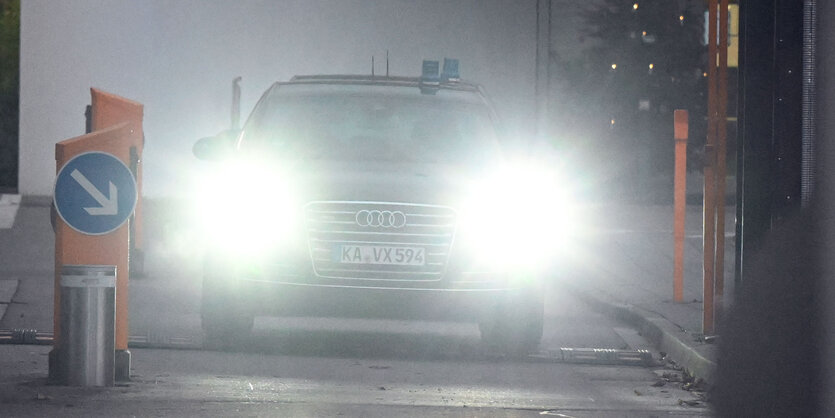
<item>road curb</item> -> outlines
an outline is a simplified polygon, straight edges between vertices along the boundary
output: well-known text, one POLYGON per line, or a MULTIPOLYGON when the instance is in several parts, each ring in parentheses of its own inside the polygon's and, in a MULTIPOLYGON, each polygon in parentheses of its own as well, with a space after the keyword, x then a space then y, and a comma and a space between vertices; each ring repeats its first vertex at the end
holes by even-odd
POLYGON ((709 384, 713 382, 716 365, 715 361, 706 357, 686 342, 694 338, 693 334, 683 331, 664 317, 636 306, 618 303, 603 296, 595 296, 592 292, 573 285, 567 286, 594 309, 608 316, 625 322, 637 328, 643 336, 694 377, 699 378, 709 384))

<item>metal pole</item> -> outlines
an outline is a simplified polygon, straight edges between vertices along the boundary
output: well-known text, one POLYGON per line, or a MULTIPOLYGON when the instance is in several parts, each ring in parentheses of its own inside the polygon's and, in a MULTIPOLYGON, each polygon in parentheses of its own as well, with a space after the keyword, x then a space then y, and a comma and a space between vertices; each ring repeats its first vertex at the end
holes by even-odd
POLYGON ((816 114, 816 75, 817 31, 817 0, 805 0, 803 14, 803 46, 802 63, 803 69, 802 92, 802 159, 803 163, 801 171, 801 203, 804 208, 811 202, 815 187, 815 173, 816 157, 815 146, 817 141, 816 136, 816 125, 817 121, 816 114))
POLYGON ((703 334, 708 335, 713 335, 714 331, 714 289, 715 285, 714 281, 715 243, 715 202, 713 196, 713 192, 708 190, 711 186, 708 185, 708 179, 713 183, 714 177, 714 166, 716 158, 716 153, 713 144, 705 145, 705 165, 704 170, 705 182, 704 209, 704 232, 703 243, 704 247, 703 274, 703 334))
POLYGON ((116 266, 84 265, 64 265, 61 271, 61 333, 63 340, 60 347, 59 377, 65 384, 73 386, 113 386, 115 378, 115 313, 116 291, 116 266))
POLYGON ((721 0, 719 8, 718 38, 718 70, 717 99, 716 148, 717 152, 716 169, 716 235, 715 268, 714 272, 715 276, 714 291, 716 298, 716 309, 721 315, 724 291, 725 209, 725 195, 727 171, 727 74, 728 17, 728 0, 721 0))
POLYGON ((236 130, 240 129, 240 104, 241 88, 240 83, 242 78, 239 76, 233 79, 233 93, 231 115, 231 129, 236 130))
POLYGON ((550 26, 551 4, 551 0, 537 0, 536 7, 537 25, 536 48, 536 79, 535 83, 536 95, 536 117, 537 137, 541 140, 548 134, 548 105, 550 46, 550 26))
POLYGON ((716 185, 714 169, 716 160, 716 151, 717 103, 718 88, 717 83, 717 4, 716 0, 710 0, 708 11, 708 64, 707 68, 708 76, 708 126, 704 157, 704 172, 703 225, 703 248, 704 252, 703 267, 703 334, 711 336, 714 332, 714 303, 715 253, 716 212, 715 199, 716 185))
MULTIPOLYGON (((820 374, 822 383, 818 393, 820 416, 832 416, 835 411, 835 397, 826 395, 835 393, 835 359, 830 353, 835 345, 835 331, 831 326, 835 321, 835 282, 832 278, 835 273, 835 258, 831 257, 831 251, 835 238, 835 226, 828 215, 835 204, 835 177, 832 170, 835 165, 835 119, 828 117, 821 117, 816 120, 816 163, 814 167, 816 182, 813 194, 815 204, 827 210, 821 210, 816 226, 822 229, 824 254, 818 254, 820 272, 821 302, 822 309, 820 323, 824 325, 820 329, 822 333, 821 340, 820 355, 822 370, 820 374)), ((816 56, 818 62, 815 69, 817 89, 817 115, 831 115, 835 110, 835 55, 828 53, 821 53, 816 56)), ((818 52, 831 51, 835 46, 835 26, 827 24, 817 25, 817 38, 820 42, 818 52)), ((822 1, 816 6, 820 22, 831 22, 835 17, 835 3, 828 1, 822 1)))

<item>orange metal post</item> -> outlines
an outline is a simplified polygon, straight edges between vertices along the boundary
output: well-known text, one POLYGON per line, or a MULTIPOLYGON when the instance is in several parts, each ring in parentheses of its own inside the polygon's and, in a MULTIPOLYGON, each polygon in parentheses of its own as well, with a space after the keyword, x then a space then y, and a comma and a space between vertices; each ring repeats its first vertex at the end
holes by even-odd
POLYGON ((715 192, 716 184, 714 174, 716 155, 715 143, 716 139, 717 113, 717 46, 717 0, 709 0, 708 5, 708 63, 707 67, 708 79, 708 128, 705 148, 704 177, 703 244, 704 255, 703 266, 703 334, 708 335, 714 334, 714 312, 715 242, 716 221, 715 192))
MULTIPOLYGON (((128 223, 105 235, 85 235, 71 228, 61 218, 56 216, 54 318, 54 346, 59 349, 61 345, 60 328, 60 273, 63 265, 82 264, 115 265, 117 269, 116 290, 115 346, 117 353, 117 380, 129 379, 128 324, 129 244, 130 228, 128 223), (120 351, 127 359, 127 366, 120 368, 120 351)), ((99 90, 92 89, 92 133, 56 143, 56 173, 72 158, 83 153, 94 151, 109 153, 131 167, 131 148, 135 148, 135 155, 141 155, 143 134, 142 127, 143 105, 99 90)), ((141 164, 137 164, 137 192, 141 194, 141 164)), ((138 198, 135 211, 139 211, 141 206, 138 198)))
POLYGON ((683 302, 683 269, 684 237, 686 205, 686 169, 687 161, 686 156, 688 133, 688 112, 684 110, 675 110, 674 117, 675 161, 674 186, 674 296, 675 302, 683 302))

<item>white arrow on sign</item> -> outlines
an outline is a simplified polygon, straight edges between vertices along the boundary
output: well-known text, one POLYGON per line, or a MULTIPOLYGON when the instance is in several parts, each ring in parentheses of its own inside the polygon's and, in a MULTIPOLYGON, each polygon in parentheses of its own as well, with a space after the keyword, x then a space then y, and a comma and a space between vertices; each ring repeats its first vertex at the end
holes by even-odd
POLYGON ((77 181, 102 207, 89 207, 84 209, 87 213, 94 216, 101 215, 116 215, 118 212, 118 201, 117 203, 118 192, 116 186, 111 182, 109 182, 109 198, 105 196, 80 172, 75 168, 71 173, 71 177, 77 181))

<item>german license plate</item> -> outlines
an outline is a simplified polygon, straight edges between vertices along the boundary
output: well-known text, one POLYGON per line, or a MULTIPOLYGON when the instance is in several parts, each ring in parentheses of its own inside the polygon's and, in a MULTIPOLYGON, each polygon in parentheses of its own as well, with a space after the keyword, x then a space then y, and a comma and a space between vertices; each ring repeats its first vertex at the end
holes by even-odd
POLYGON ((340 263, 355 264, 392 265, 424 266, 425 262, 425 249, 422 247, 398 246, 347 245, 339 245, 334 247, 335 257, 340 263))

